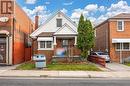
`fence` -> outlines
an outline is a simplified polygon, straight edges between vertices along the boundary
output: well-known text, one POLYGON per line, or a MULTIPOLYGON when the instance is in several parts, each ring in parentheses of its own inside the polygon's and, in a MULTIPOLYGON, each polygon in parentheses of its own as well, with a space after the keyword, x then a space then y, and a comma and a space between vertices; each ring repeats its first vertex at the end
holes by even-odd
POLYGON ((91 55, 88 57, 88 61, 98 64, 104 67, 106 66, 106 63, 104 58, 101 58, 97 56, 91 55))

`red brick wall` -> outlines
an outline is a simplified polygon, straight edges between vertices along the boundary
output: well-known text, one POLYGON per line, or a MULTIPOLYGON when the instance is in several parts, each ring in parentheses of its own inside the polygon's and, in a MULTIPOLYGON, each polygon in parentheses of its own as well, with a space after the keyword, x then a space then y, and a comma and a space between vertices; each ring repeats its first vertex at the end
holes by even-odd
POLYGON ((54 56, 54 51, 52 50, 38 50, 38 53, 36 54, 41 54, 45 55, 47 59, 47 63, 50 63, 52 59, 52 56, 54 56))
MULTIPOLYGON (((52 57, 53 57, 55 52, 54 52, 56 48, 62 48, 62 39, 58 39, 57 37, 56 43, 57 41, 57 45, 55 47, 54 45, 54 50, 38 50, 37 43, 36 41, 32 42, 34 43, 34 54, 42 54, 46 56, 47 58, 47 63, 50 63, 52 59, 52 57), (36 50, 36 48, 37 48, 37 49, 36 50)), ((73 55, 80 55, 80 50, 75 47, 77 46, 74 46, 74 39, 70 39, 69 42, 69 43, 72 48, 71 49, 73 48, 73 55)))
POLYGON ((104 23, 100 26, 96 28, 95 27, 96 32, 95 45, 95 46, 94 50, 97 51, 99 50, 104 51, 109 48, 107 47, 109 46, 108 43, 108 31, 109 33, 108 29, 109 31, 108 26, 108 22, 106 22, 104 23))
MULTIPOLYGON (((105 47, 108 42, 108 48, 111 60, 115 62, 119 62, 120 60, 120 56, 119 52, 115 50, 115 44, 112 43, 112 38, 130 38, 130 33, 129 35, 130 29, 129 30, 130 26, 130 22, 129 19, 122 19, 125 20, 124 26, 125 30, 120 32, 118 31, 117 30, 117 19, 109 19, 109 20, 99 26, 95 28, 97 32, 96 35, 96 43, 95 50, 101 49, 103 52, 105 49, 105 47), (104 34, 107 28, 108 32, 107 34, 104 34), (108 40, 108 41, 104 38, 106 37, 108 40)), ((123 51, 122 53, 122 57, 126 58, 126 57, 130 56, 130 51, 123 51)))
MULTIPOLYGON (((129 35, 130 29, 130 23, 129 19, 123 19, 125 20, 124 25, 124 31, 119 31, 121 32, 117 31, 117 20, 114 20, 110 21, 110 56, 111 56, 113 61, 118 62, 119 62, 119 56, 120 58, 119 54, 120 53, 115 50, 115 44, 112 44, 112 38, 130 38, 130 33, 129 35)), ((126 58, 126 57, 130 56, 130 51, 124 51, 122 55, 122 57, 126 58)))
POLYGON ((32 22, 22 9, 16 4, 15 7, 15 23, 14 38, 14 50, 13 63, 16 64, 21 63, 25 61, 31 60, 31 57, 32 53, 31 48, 28 48, 25 46, 27 42, 28 41, 24 39, 28 39, 27 37, 29 36, 33 28, 33 26, 32 28, 33 24, 32 22))

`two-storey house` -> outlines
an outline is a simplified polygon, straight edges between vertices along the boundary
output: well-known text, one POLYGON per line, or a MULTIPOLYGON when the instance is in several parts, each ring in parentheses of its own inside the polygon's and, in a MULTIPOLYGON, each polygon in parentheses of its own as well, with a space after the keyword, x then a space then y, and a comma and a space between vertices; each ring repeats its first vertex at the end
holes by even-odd
POLYGON ((109 53, 111 60, 111 61, 116 62, 120 62, 121 64, 124 60, 124 59, 129 57, 130 55, 130 14, 124 13, 122 13, 120 14, 108 19, 102 23, 100 24, 95 27, 96 35, 95 50, 98 51, 105 51, 109 53))

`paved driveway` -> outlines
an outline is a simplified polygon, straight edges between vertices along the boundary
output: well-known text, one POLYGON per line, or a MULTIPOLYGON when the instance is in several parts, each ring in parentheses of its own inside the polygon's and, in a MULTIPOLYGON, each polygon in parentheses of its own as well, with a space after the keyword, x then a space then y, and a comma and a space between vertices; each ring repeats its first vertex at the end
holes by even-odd
POLYGON ((106 66, 109 70, 114 71, 130 71, 130 67, 122 64, 116 63, 107 63, 106 66))
POLYGON ((16 68, 18 65, 15 65, 11 66, 0 66, 0 73, 2 73, 16 68))

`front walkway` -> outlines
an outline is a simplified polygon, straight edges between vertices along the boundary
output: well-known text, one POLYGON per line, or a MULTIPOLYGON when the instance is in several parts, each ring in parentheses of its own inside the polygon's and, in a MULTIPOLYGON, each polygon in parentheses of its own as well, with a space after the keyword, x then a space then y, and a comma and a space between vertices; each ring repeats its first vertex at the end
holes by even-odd
POLYGON ((18 65, 14 65, 12 66, 0 66, 0 73, 3 73, 7 71, 15 69, 18 65))
POLYGON ((108 63, 106 64, 106 68, 107 68, 112 71, 130 71, 130 67, 122 64, 116 63, 108 63))

